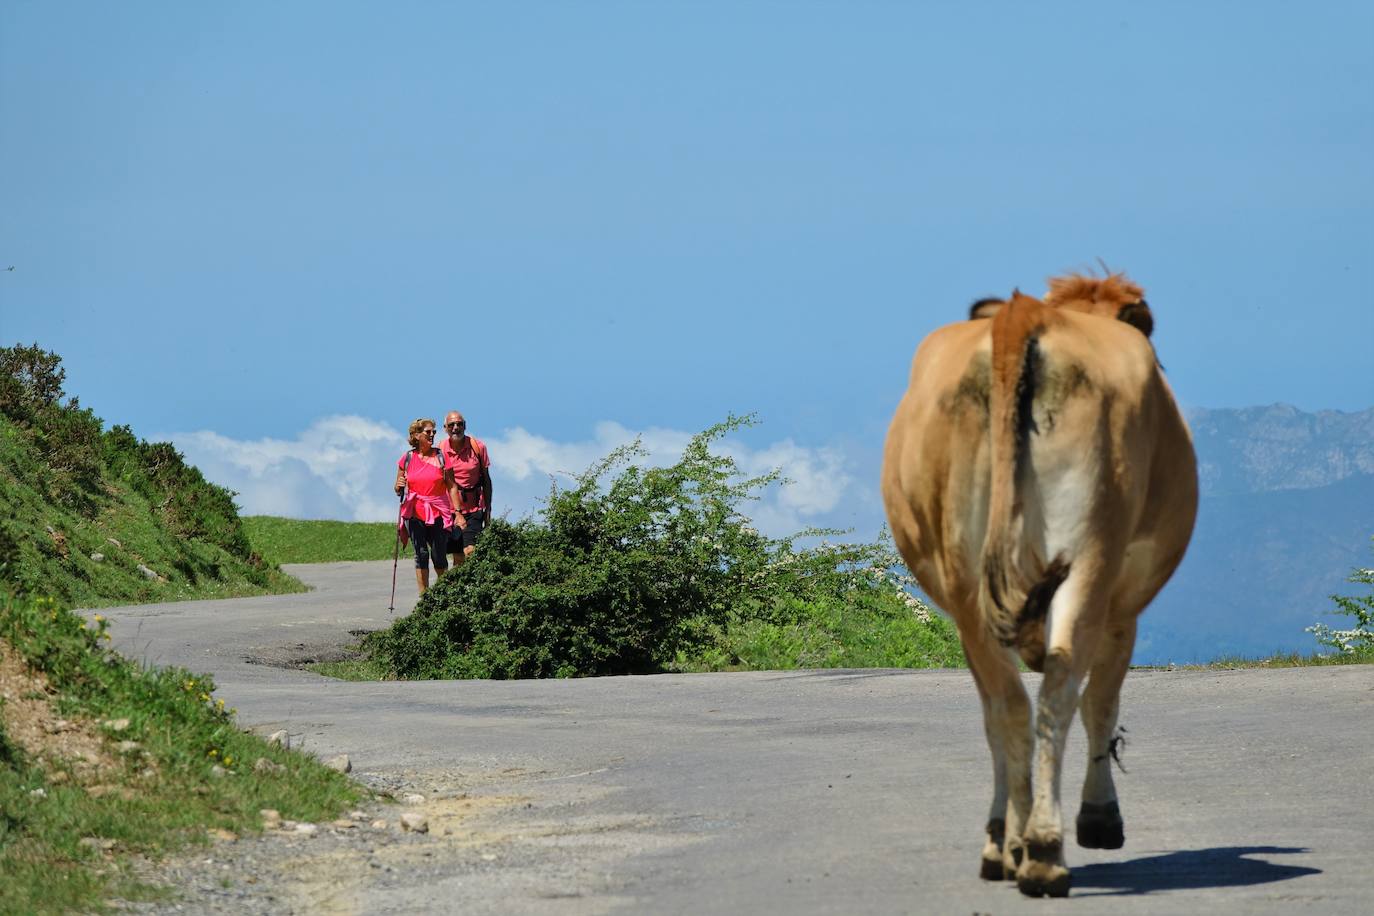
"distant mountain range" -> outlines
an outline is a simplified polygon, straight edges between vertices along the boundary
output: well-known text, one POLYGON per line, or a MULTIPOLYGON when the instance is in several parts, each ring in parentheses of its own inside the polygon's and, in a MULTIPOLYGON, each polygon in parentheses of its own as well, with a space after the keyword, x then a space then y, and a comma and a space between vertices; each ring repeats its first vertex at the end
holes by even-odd
POLYGON ((1259 656, 1281 651, 1313 651, 1319 648, 1304 628, 1321 619, 1334 625, 1332 594, 1358 594, 1361 588, 1344 582, 1353 567, 1374 565, 1374 408, 1354 413, 1335 411, 1305 412, 1283 404, 1239 409, 1198 409, 1187 412, 1198 457, 1202 496, 1198 521, 1188 555, 1173 579, 1142 618, 1135 662, 1147 664, 1205 661, 1224 656, 1259 656))
POLYGON ((1236 409, 1196 409, 1186 412, 1199 460, 1199 474, 1204 494, 1214 496, 1324 487, 1360 474, 1374 474, 1374 408, 1355 413, 1327 410, 1309 414, 1289 405, 1277 405, 1236 409))

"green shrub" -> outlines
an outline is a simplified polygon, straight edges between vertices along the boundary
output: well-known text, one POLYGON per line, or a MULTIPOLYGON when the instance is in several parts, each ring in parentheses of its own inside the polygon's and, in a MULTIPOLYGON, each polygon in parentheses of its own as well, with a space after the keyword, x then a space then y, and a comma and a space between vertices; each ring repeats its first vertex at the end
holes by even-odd
MULTIPOLYGON (((1353 618, 1354 622, 1348 629, 1336 630, 1323 623, 1317 623, 1306 630, 1314 634, 1319 643, 1347 655, 1362 655, 1374 660, 1374 593, 1356 596, 1331 595, 1332 600, 1338 605, 1333 613, 1353 618)), ((1354 584, 1374 585, 1374 568, 1355 568, 1347 581, 1354 584)))
POLYGON ((19 345, 0 348, 0 411, 14 419, 22 419, 43 408, 58 404, 64 395, 65 370, 60 367, 60 358, 53 352, 44 350, 36 344, 27 347, 19 345))
POLYGON ((0 412, 26 431, 45 462, 46 472, 35 480, 49 501, 90 517, 98 505, 101 492, 101 422, 90 410, 80 408, 77 397, 62 403, 65 373, 56 354, 34 345, 0 348, 0 412))
MULTIPOLYGON (((779 479, 777 472, 745 479, 731 458, 711 452, 711 443, 752 421, 734 416, 694 437, 677 463, 667 468, 642 468, 630 463, 644 454, 638 443, 618 449, 580 476, 572 488, 552 491, 538 520, 492 523, 471 559, 430 588, 410 615, 368 640, 367 647, 405 678, 496 678, 603 675, 746 665, 752 661, 748 633, 778 639, 819 616, 852 606, 880 607, 911 620, 891 544, 796 546, 799 538, 836 533, 814 529, 786 539, 770 539, 753 530, 739 505, 779 479)), ((834 656, 799 637, 794 657, 834 656)), ((953 639, 949 626, 925 616, 937 644, 953 639)), ((835 618, 832 638, 845 629, 835 618)))
POLYGON ((136 438, 128 426, 115 426, 105 434, 103 444, 104 460, 111 473, 126 482, 153 505, 169 529, 181 538, 196 538, 219 546, 232 555, 247 560, 252 554, 248 539, 233 502, 233 492, 205 480, 199 469, 186 464, 182 455, 169 443, 150 443, 136 438))

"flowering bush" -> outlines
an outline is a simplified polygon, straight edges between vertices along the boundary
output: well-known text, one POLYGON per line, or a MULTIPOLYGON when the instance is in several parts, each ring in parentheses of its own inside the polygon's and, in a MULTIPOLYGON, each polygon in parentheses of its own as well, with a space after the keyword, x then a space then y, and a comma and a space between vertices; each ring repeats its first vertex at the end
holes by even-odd
MULTIPOLYGON (((1374 656, 1374 593, 1361 596, 1331 596, 1338 606, 1334 613, 1354 618, 1354 627, 1338 630, 1322 623, 1317 623, 1307 628, 1307 632, 1313 633, 1319 643, 1347 654, 1369 654, 1374 656)), ((1347 581, 1355 584, 1374 585, 1374 568, 1355 568, 1347 581)))

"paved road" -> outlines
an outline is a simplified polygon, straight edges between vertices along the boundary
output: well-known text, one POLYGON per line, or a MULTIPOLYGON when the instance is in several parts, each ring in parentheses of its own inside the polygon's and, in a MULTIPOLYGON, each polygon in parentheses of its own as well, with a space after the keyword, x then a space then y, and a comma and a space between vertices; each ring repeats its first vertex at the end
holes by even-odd
MULTIPOLYGON (((315 590, 301 595, 108 609, 118 646, 133 656, 210 673, 244 725, 263 732, 285 727, 318 754, 348 753, 364 779, 400 781, 487 804, 456 856, 414 871, 354 874, 344 910, 495 913, 1043 913, 1052 908, 1082 913, 1353 913, 1374 911, 1374 872, 1368 861, 1374 830, 1374 668, 1363 666, 1284 670, 1133 672, 1126 682, 1123 717, 1130 741, 1119 780, 1128 844, 1120 851, 1069 850, 1075 881, 1068 901, 1024 900, 1011 885, 982 883, 976 876, 990 773, 972 681, 965 671, 842 670, 503 682, 344 683, 264 663, 322 655, 346 640, 348 630, 385 627, 391 569, 382 562, 289 567, 315 590)), ((1065 775, 1070 819, 1083 769, 1082 730, 1075 730, 1065 775)))

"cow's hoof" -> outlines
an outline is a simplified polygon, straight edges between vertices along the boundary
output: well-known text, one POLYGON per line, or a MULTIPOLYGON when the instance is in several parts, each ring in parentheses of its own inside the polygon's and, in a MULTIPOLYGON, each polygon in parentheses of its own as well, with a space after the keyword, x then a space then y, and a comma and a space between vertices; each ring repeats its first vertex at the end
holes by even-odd
POLYGON ((1025 857, 1025 849, 1019 840, 1008 839, 1005 845, 1002 858, 1003 874, 1003 879, 1009 881, 1016 880, 1021 863, 1025 857))
POLYGON ((1056 897, 1066 897, 1069 893, 1071 882, 1071 875, 1066 867, 1059 865, 1047 865, 1037 863, 1035 867, 1023 869, 1024 874, 1017 875, 1017 887, 1023 895, 1038 898, 1043 896, 1056 897))
POLYGON ((1120 849, 1124 844, 1124 826, 1117 802, 1113 801, 1103 804, 1083 803, 1076 820, 1077 845, 1084 848, 1105 849, 1120 849))
POLYGON ((994 881, 1000 881, 1004 879, 1003 855, 1005 835, 1005 823, 1002 818, 989 819, 986 828, 987 838, 982 852, 980 876, 983 880, 994 881))
POLYGON ((1016 874, 1018 888, 1024 895, 1034 897, 1048 896, 1063 897, 1068 895, 1070 884, 1070 872, 1063 863, 1062 842, 1057 838, 1050 840, 1028 842, 1025 857, 1016 874))

